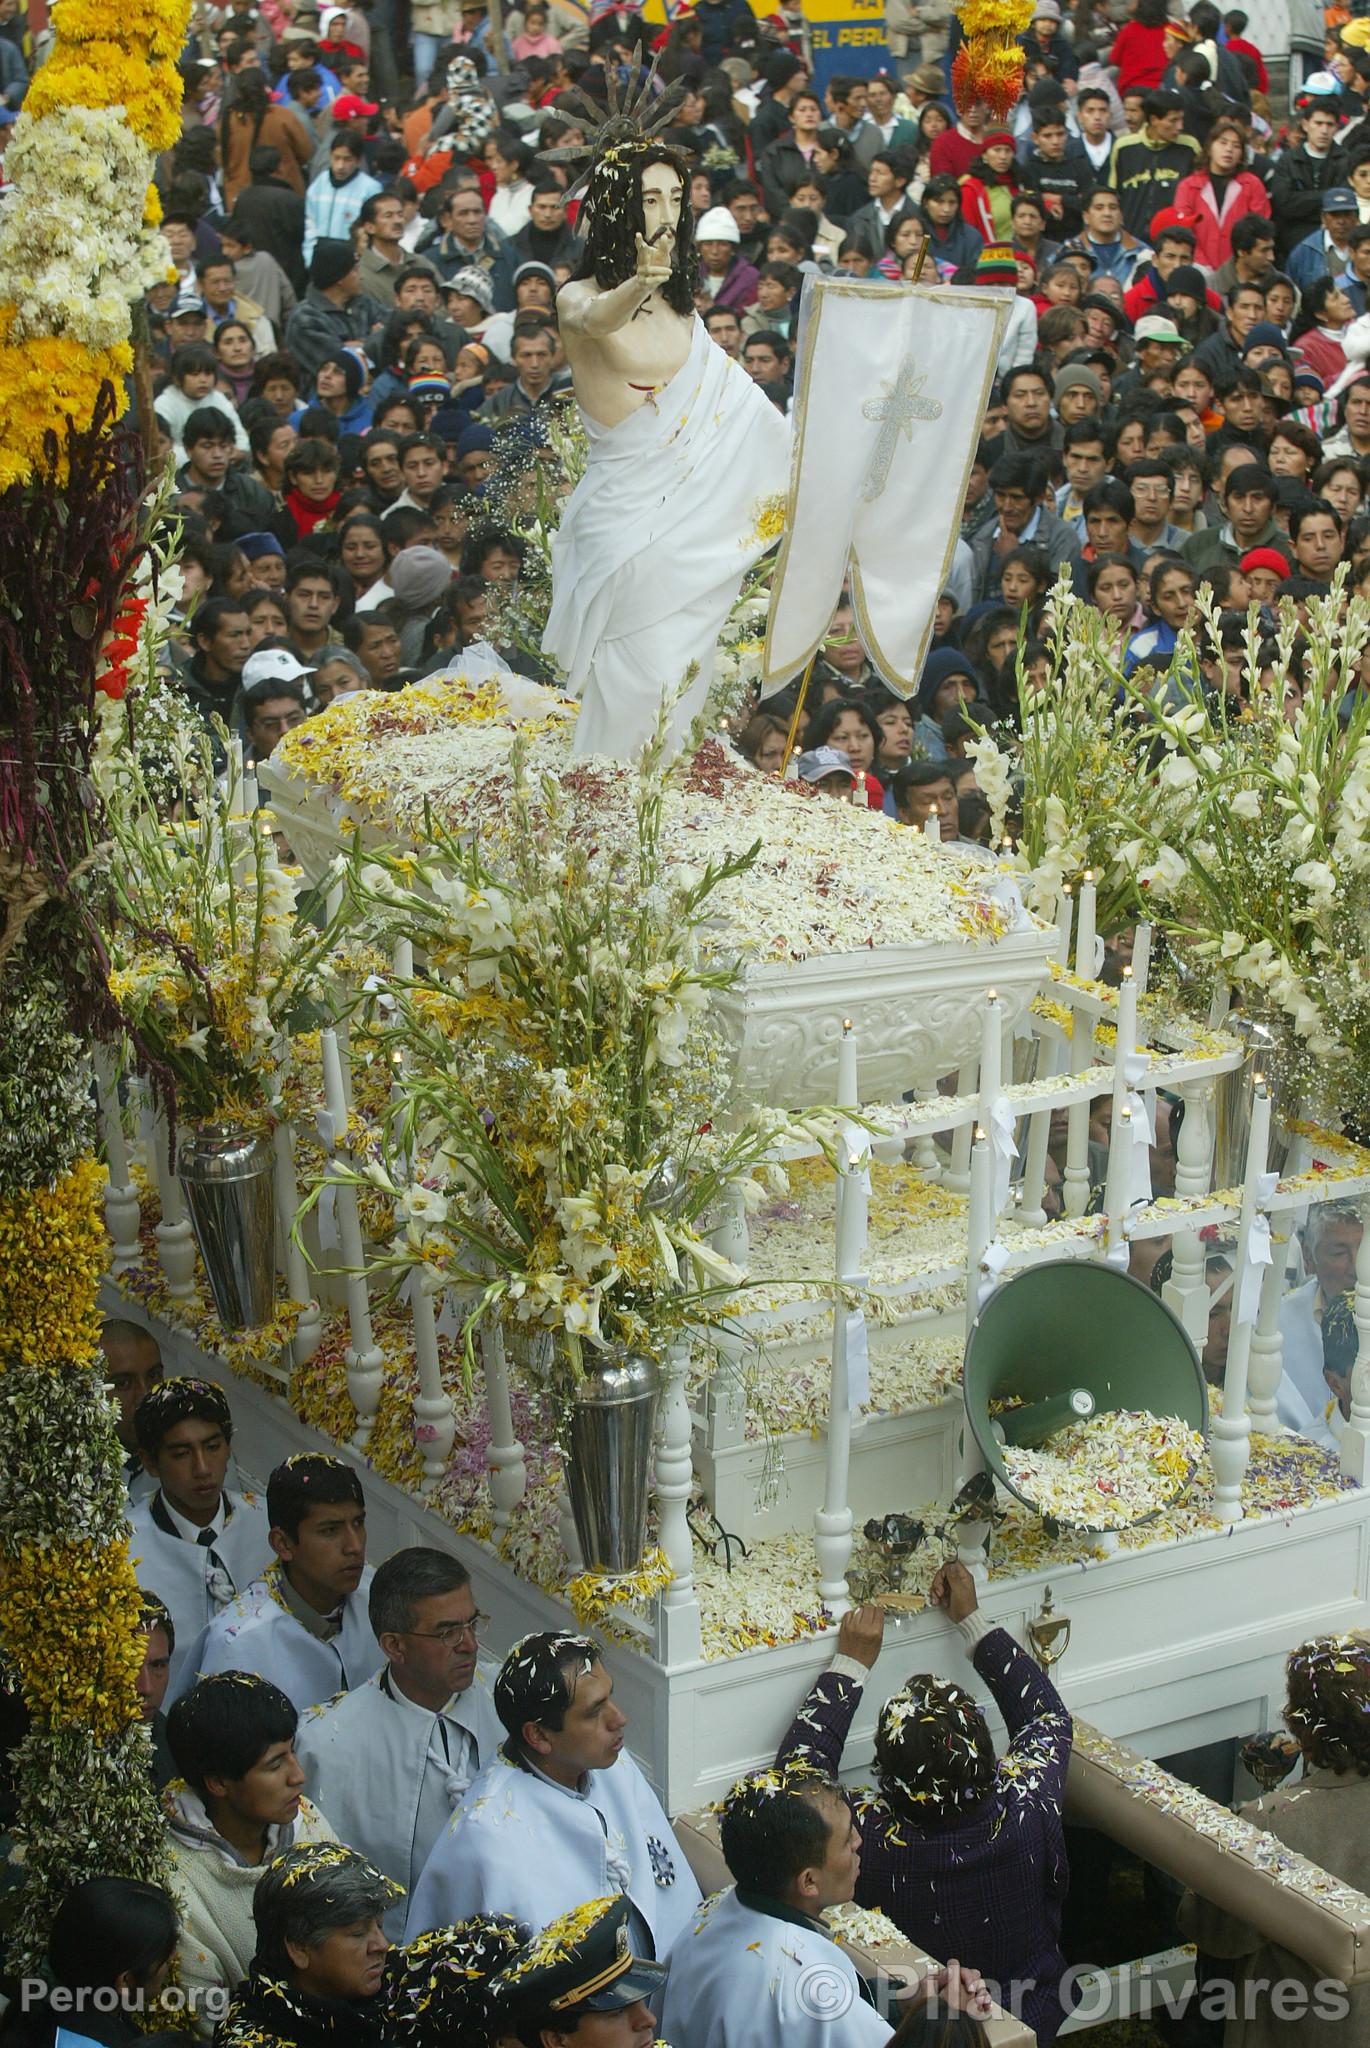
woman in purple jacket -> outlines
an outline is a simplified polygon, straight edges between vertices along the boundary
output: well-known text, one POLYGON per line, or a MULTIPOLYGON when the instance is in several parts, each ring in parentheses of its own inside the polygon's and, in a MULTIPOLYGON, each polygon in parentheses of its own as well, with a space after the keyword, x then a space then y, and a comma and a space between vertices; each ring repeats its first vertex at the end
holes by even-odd
MULTIPOLYGON (((974 1581, 964 1566, 951 1562, 937 1571, 930 1597, 957 1625, 968 1653, 1006 1723, 1010 1747, 997 1762, 988 1726, 972 1695, 959 1685, 925 1674, 914 1677, 882 1707, 874 1740, 880 1790, 857 1795, 853 1806, 862 1841, 856 1903, 883 1910, 910 1939, 936 1957, 954 1956, 983 1975, 992 1998, 1033 2028, 1040 2043, 1051 2043, 1071 2007, 1059 1931, 1069 1875, 1061 1811, 1072 1740, 1071 1716, 1047 1676, 1001 1627, 990 1625, 978 1611, 974 1581)), ((880 1607, 864 1607, 843 1617, 834 1661, 812 1688, 778 1752, 779 1763, 802 1755, 836 1777, 863 1685, 880 1652, 885 1617, 880 1607)))

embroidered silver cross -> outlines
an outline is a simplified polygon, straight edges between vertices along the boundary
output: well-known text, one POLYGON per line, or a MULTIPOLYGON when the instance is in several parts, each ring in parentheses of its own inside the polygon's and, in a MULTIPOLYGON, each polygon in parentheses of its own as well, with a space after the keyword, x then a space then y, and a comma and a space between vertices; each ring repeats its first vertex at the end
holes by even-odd
POLYGON ((920 420, 934 420, 940 417, 943 409, 940 402, 923 398, 921 394, 928 372, 918 370, 912 355, 906 355, 900 363, 892 384, 884 382, 885 397, 868 400, 862 405, 863 417, 881 426, 862 493, 863 501, 870 502, 879 497, 885 490, 901 434, 911 440, 914 423, 920 420))

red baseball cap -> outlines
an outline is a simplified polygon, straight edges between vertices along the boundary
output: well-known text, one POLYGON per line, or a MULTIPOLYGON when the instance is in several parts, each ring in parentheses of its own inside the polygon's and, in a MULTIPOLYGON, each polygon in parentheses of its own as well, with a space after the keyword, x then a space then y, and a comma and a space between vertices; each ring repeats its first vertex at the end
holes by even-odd
POLYGON ((335 123, 374 117, 379 111, 378 104, 368 103, 355 94, 346 94, 338 97, 332 104, 331 110, 335 123))

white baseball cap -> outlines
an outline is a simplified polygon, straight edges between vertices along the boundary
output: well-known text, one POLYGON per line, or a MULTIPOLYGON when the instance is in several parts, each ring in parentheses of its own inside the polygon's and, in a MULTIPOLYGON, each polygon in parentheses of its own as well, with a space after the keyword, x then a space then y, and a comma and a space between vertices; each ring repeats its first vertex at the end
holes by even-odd
POLYGON ((299 680, 312 674, 314 668, 301 663, 290 650, 283 648, 257 650, 248 657, 242 672, 242 685, 245 690, 266 681, 287 682, 299 680))

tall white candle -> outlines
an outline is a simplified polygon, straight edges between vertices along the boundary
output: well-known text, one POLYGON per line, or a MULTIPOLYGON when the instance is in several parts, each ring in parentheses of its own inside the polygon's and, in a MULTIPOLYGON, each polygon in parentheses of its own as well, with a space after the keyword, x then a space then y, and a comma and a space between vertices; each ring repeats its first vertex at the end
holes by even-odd
POLYGON ((1076 973, 1083 979, 1095 978, 1096 904, 1097 891, 1092 871, 1086 870, 1082 880, 1076 938, 1076 973))
POLYGON ((859 1108, 857 1048, 855 1037, 850 1020, 844 1020, 841 1039, 839 1043, 837 1090, 837 1103, 841 1108, 859 1108))
POLYGON ((1058 967, 1068 969, 1070 964, 1073 921, 1073 902, 1070 884, 1064 884, 1061 891, 1056 918, 1056 939, 1055 960, 1058 967))
POLYGON ((1137 1020, 1138 990, 1134 969, 1124 967, 1117 1000, 1117 1026, 1115 1060, 1119 1065, 1135 1052, 1137 1043, 1137 1020))
POLYGON ((118 1093, 118 1085, 111 1058, 106 1048, 97 1048, 94 1055, 102 1127, 111 1187, 122 1189, 130 1184, 129 1159, 118 1093))
POLYGON ((1272 1098, 1259 1080, 1253 1098, 1235 1263, 1232 1322, 1224 1380, 1222 1412, 1212 1423, 1210 1448, 1215 1478, 1214 1509, 1218 1521, 1229 1524, 1242 1518, 1241 1486, 1249 1461, 1251 1424, 1246 1409, 1253 1322, 1241 1318, 1239 1308, 1257 1206, 1260 1177, 1267 1169, 1272 1098))
POLYGON ((1139 997, 1145 996, 1148 990, 1149 968, 1152 938, 1152 924, 1144 920, 1135 926, 1132 959, 1132 970, 1139 997))
POLYGON ((981 1116, 988 1120, 993 1103, 1002 1088, 1002 1009, 995 990, 989 989, 982 1014, 980 1080, 981 1116))
POLYGON ((940 814, 935 811, 925 821, 922 829, 925 840, 938 847, 942 845, 941 823, 940 814))

